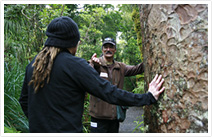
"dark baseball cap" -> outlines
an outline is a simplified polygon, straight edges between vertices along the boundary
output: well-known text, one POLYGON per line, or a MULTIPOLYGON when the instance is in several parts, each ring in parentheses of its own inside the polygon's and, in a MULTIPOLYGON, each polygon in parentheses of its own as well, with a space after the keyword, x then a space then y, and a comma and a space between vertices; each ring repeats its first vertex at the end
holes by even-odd
POLYGON ((113 39, 109 37, 108 37, 104 39, 102 46, 106 45, 104 44, 109 44, 107 43, 114 45, 112 46, 116 46, 116 41, 113 39))

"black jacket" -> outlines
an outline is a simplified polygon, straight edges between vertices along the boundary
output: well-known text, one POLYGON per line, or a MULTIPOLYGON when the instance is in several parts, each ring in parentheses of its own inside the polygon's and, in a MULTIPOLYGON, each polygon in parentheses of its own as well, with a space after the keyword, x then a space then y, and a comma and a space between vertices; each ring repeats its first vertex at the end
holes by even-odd
POLYGON ((45 86, 37 91, 39 92, 35 94, 32 85, 28 86, 29 81, 31 80, 33 69, 32 65, 34 60, 27 66, 26 71, 25 77, 21 94, 20 99, 20 103, 23 110, 29 121, 29 128, 30 132, 51 133, 60 132, 66 133, 77 132, 82 132, 82 118, 85 93, 85 91, 99 98, 112 104, 122 105, 129 106, 140 106, 147 105, 157 102, 154 98, 151 93, 141 94, 135 94, 119 89, 115 86, 111 85, 109 81, 102 79, 96 71, 88 64, 86 60, 72 55, 69 52, 66 51, 59 53, 54 62, 50 77, 49 83, 44 85, 45 86))

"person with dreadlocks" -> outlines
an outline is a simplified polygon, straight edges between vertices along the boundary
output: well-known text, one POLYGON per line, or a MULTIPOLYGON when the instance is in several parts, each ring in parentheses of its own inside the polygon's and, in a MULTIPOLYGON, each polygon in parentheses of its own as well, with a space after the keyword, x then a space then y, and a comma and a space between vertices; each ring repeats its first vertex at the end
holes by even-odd
POLYGON ((48 36, 44 47, 32 61, 27 65, 22 89, 19 101, 23 111, 29 122, 29 132, 34 133, 83 133, 82 118, 85 94, 87 91, 88 93, 112 104, 131 106, 140 106, 152 104, 156 102, 160 94, 164 91, 164 87, 162 85, 164 81, 161 76, 156 75, 155 77, 149 85, 148 93, 142 94, 134 94, 124 90, 122 90, 113 85, 108 81, 101 78, 97 72, 90 66, 86 60, 75 56, 80 39, 80 33, 77 25, 71 18, 63 16, 64 17, 59 17, 51 21, 47 28, 46 35, 48 36))

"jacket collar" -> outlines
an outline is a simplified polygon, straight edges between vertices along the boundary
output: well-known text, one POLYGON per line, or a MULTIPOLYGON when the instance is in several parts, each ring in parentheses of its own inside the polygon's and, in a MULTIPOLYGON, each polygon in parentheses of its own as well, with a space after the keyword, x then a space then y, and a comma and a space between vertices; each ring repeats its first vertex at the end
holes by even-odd
MULTIPOLYGON (((101 58, 100 56, 100 61, 102 66, 107 67, 108 65, 107 66, 105 59, 104 61, 103 55, 101 58)), ((114 60, 113 59, 114 64, 113 62, 113 68, 120 69, 120 66, 118 62, 114 60)))

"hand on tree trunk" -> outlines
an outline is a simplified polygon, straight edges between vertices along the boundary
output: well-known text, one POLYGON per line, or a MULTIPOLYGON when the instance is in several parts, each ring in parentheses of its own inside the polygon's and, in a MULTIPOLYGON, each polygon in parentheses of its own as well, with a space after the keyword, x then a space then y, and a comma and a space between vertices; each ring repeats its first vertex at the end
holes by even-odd
POLYGON ((159 96, 165 89, 165 87, 163 87, 161 88, 162 85, 164 81, 164 79, 162 79, 162 75, 158 76, 158 74, 156 74, 156 75, 149 85, 149 87, 148 91, 152 93, 152 94, 155 98, 157 101, 159 96))

